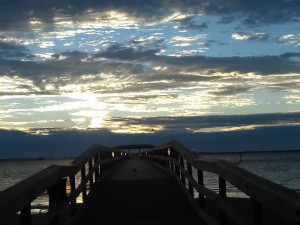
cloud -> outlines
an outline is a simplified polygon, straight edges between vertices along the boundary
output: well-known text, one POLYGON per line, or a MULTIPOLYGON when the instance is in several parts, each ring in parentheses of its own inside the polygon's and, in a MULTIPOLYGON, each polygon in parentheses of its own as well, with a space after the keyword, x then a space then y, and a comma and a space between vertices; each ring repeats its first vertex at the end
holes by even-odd
POLYGON ((216 95, 225 96, 232 95, 236 95, 241 93, 245 93, 251 90, 251 87, 246 85, 231 85, 223 88, 220 88, 218 91, 210 92, 216 95))
MULTIPOLYGON (((6 55, 1 57, 0 50, 0 77, 16 77, 24 79, 31 83, 24 93, 49 93, 56 94, 75 91, 101 93, 127 92, 151 90, 171 89, 187 87, 198 87, 201 82, 203 87, 207 87, 205 82, 214 81, 214 88, 210 90, 213 95, 229 95, 235 93, 241 93, 249 91, 258 83, 262 87, 270 86, 282 90, 294 86, 297 82, 296 75, 300 73, 299 53, 290 52, 277 56, 233 57, 184 56, 179 57, 167 55, 163 55, 160 48, 153 47, 150 43, 155 43, 159 45, 165 41, 158 38, 145 38, 138 40, 133 40, 139 45, 130 47, 126 45, 115 43, 95 53, 89 53, 77 51, 49 54, 44 59, 31 55, 23 45, 0 43, 0 48, 6 55), (283 81, 284 77, 292 79, 291 85, 283 81), (246 82, 246 87, 238 87, 238 82, 246 82), (248 74, 267 77, 265 78, 252 76, 248 74), (222 84, 229 83, 226 87, 222 84), (7 52, 11 52, 10 56, 7 52)), ((176 36, 169 41, 179 43, 186 41, 191 42, 201 39, 201 35, 194 36, 176 36)), ((16 87, 13 94, 20 93, 22 88, 16 87)), ((2 94, 10 91, 2 89, 2 94)))
POLYGON ((12 59, 16 59, 31 58, 30 52, 25 46, 11 42, 4 42, 0 40, 0 60, 1 58, 12 59))
POLYGON ((293 61, 279 56, 268 56, 246 57, 217 57, 195 56, 187 56, 177 57, 162 55, 158 55, 159 51, 158 49, 144 50, 146 49, 135 49, 119 45, 113 45, 106 49, 106 50, 95 55, 97 57, 103 57, 112 59, 135 60, 147 62, 151 62, 155 64, 165 65, 169 68, 173 68, 173 71, 178 71, 179 68, 183 71, 204 73, 207 72, 225 72, 256 73, 264 75, 276 74, 299 73, 300 71, 300 67, 299 63, 293 61))
POLYGON ((208 23, 206 22, 202 22, 198 20, 198 17, 202 18, 201 17, 200 15, 196 15, 194 16, 190 16, 185 18, 174 20, 178 25, 178 28, 183 30, 188 29, 192 29, 200 31, 202 31, 208 28, 208 23))
POLYGON ((281 44, 295 46, 295 47, 300 46, 300 35, 292 34, 285 35, 281 36, 271 35, 264 32, 259 32, 255 33, 236 33, 232 34, 232 39, 238 40, 257 41, 272 42, 277 44, 281 44))
POLYGON ((111 121, 113 123, 117 123, 122 124, 125 126, 131 126, 136 125, 154 127, 163 127, 163 129, 172 132, 176 132, 189 131, 193 132, 204 131, 218 131, 222 130, 225 131, 229 128, 236 128, 236 130, 251 129, 255 129, 258 127, 281 126, 290 125, 300 125, 300 112, 295 112, 293 113, 278 113, 262 114, 240 115, 214 115, 208 116, 176 117, 161 117, 139 118, 112 118, 111 121))
POLYGON ((243 33, 236 33, 232 34, 232 39, 241 40, 251 40, 266 41, 272 39, 271 36, 266 33, 262 33, 264 32, 260 33, 249 34, 243 33))
MULTIPOLYGON (((90 25, 99 23, 106 25, 115 26, 114 20, 118 20, 119 25, 123 21, 125 26, 128 26, 128 21, 150 23, 166 21, 174 15, 203 15, 220 17, 220 22, 228 22, 234 19, 241 18, 244 25, 251 26, 257 26, 265 24, 283 23, 290 22, 299 22, 299 15, 300 9, 299 2, 295 0, 293 1, 278 0, 259 1, 257 0, 245 3, 243 0, 232 0, 228 1, 210 0, 200 1, 194 0, 190 1, 184 0, 176 0, 172 1, 166 0, 161 1, 151 0, 141 2, 137 0, 125 1, 121 0, 103 1, 73 1, 71 0, 59 1, 44 0, 43 2, 36 0, 25 1, 15 0, 7 1, 1 0, 2 7, 0 13, 0 26, 2 30, 29 29, 35 29, 52 26, 69 26, 90 24, 90 25)), ((193 29, 202 29, 207 27, 206 23, 198 24, 191 19, 182 20, 183 26, 189 27, 193 29)))

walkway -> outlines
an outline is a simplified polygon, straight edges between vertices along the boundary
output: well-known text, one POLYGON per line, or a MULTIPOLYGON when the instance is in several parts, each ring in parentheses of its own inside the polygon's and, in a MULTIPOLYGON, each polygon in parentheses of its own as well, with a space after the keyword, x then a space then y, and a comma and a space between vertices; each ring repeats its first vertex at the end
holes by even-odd
POLYGON ((97 186, 91 194, 89 202, 81 219, 80 224, 84 225, 107 224, 113 225, 117 224, 128 225, 132 225, 136 224, 143 225, 166 225, 170 224, 174 225, 185 224, 201 224, 201 220, 195 212, 181 188, 175 179, 161 171, 156 167, 141 159, 132 157, 119 166, 103 181, 97 186))

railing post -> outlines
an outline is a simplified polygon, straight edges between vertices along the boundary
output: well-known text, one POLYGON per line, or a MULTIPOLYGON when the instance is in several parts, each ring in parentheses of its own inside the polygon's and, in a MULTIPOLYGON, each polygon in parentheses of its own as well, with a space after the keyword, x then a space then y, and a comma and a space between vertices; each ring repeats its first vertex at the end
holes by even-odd
POLYGON ((100 179, 99 165, 95 165, 98 164, 99 160, 99 156, 98 151, 94 156, 94 160, 95 166, 94 164, 95 168, 95 180, 97 183, 100 179))
POLYGON ((93 169, 92 159, 90 159, 88 163, 89 167, 89 171, 90 179, 89 178, 90 184, 90 190, 92 188, 93 184, 93 180, 94 174, 92 173, 91 175, 90 173, 93 169))
MULTIPOLYGON (((86 176, 85 169, 85 164, 84 167, 81 168, 81 182, 82 184, 86 176)), ((87 193, 86 184, 85 184, 82 191, 82 195, 83 201, 86 199, 87 193)))
POLYGON ((164 151, 164 155, 165 159, 164 162, 164 166, 168 169, 170 169, 169 165, 169 161, 168 156, 169 158, 168 152, 168 148, 165 148, 164 151))
POLYGON ((23 225, 31 225, 31 203, 29 204, 24 208, 21 210, 20 215, 20 224, 23 225))
MULTIPOLYGON (((225 180, 221 177, 219 175, 219 194, 221 198, 225 199, 227 198, 226 193, 226 180, 225 180)), ((220 208, 219 218, 220 222, 221 225, 227 225, 227 214, 220 208)))
MULTIPOLYGON (((62 179, 57 182, 50 188, 48 189, 49 201, 49 209, 55 208, 57 206, 64 200, 67 198, 66 193, 66 179, 62 179)), ((59 213, 51 223, 51 225, 59 225, 59 213)))
MULTIPOLYGON (((197 170, 198 178, 198 184, 202 186, 204 186, 203 171, 199 169, 197 170)), ((199 204, 202 209, 206 208, 205 207, 204 202, 204 195, 201 193, 199 193, 199 204)))
POLYGON ((261 203, 260 203, 254 199, 251 199, 252 203, 253 211, 253 224, 256 225, 261 225, 263 224, 262 211, 262 207, 261 203))
MULTIPOLYGON (((174 158, 174 149, 172 148, 170 148, 170 158, 174 158)), ((174 171, 174 162, 172 161, 170 161, 171 165, 171 170, 174 171)))
MULTIPOLYGON (((182 173, 182 169, 180 169, 180 174, 182 183, 185 184, 185 177, 183 171, 182 173)), ((180 164, 183 169, 184 167, 184 160, 183 156, 180 155, 179 157, 180 161, 180 164)))
MULTIPOLYGON (((68 178, 70 179, 71 193, 75 193, 74 192, 76 188, 75 179, 75 175, 72 175, 68 178)), ((76 198, 72 200, 71 203, 71 213, 73 217, 77 212, 77 207, 76 198)))
MULTIPOLYGON (((189 191, 190 195, 194 198, 194 194, 193 187, 190 181, 188 183, 189 191)), ((187 163, 187 167, 188 173, 192 176, 193 176, 192 171, 192 167, 190 163, 188 161, 187 163)))
MULTIPOLYGON (((175 172, 178 177, 180 177, 180 172, 179 167, 175 162, 175 172)), ((175 160, 178 162, 179 162, 179 156, 178 152, 174 150, 174 155, 173 155, 175 160)))

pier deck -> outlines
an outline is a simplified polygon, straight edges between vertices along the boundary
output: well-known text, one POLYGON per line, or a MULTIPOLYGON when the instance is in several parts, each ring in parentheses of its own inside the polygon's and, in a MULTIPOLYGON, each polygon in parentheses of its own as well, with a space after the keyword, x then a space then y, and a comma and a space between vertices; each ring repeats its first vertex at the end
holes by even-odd
POLYGON ((203 159, 176 141, 155 147, 151 147, 141 150, 139 145, 128 146, 139 149, 139 157, 129 157, 131 149, 122 149, 124 145, 114 149, 98 145, 94 145, 75 159, 71 163, 63 165, 53 165, 24 180, 0 193, 0 225, 64 225, 122 224, 126 225, 143 224, 171 225, 188 224, 229 225, 233 224, 254 225, 300 225, 300 194, 256 175, 237 166, 223 160, 211 159, 203 159), (247 197, 245 198, 231 198, 227 192, 227 185, 232 185, 247 197), (48 198, 48 204, 43 207, 45 212, 37 214, 33 212, 40 207, 34 202, 39 198, 48 198), (208 180, 207 174, 213 174, 216 179, 208 180))
POLYGON ((189 202, 183 191, 174 177, 168 175, 149 163, 138 158, 130 158, 123 163, 110 174, 107 177, 101 184, 95 187, 91 195, 91 199, 85 207, 85 211, 81 219, 79 224, 86 225, 90 225, 99 224, 99 220, 103 224, 164 224, 166 225, 171 224, 202 224, 201 220, 189 202))

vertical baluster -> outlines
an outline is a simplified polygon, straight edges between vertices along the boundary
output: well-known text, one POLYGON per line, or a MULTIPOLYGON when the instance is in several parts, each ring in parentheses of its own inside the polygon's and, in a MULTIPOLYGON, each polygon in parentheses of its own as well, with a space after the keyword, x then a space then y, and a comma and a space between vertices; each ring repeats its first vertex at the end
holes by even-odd
MULTIPOLYGON (((177 151, 175 149, 174 152, 173 158, 175 162, 179 162, 179 157, 178 159, 179 156, 177 151)), ((175 170, 175 174, 179 177, 180 177, 180 171, 178 166, 177 163, 174 163, 175 170)))
POLYGON ((182 169, 180 169, 180 174, 182 183, 185 184, 185 177, 183 172, 182 172, 183 167, 184 169, 184 160, 183 156, 180 155, 179 157, 181 168, 182 166, 182 169))
MULTIPOLYGON (((49 201, 49 208, 50 210, 58 206, 61 202, 67 198, 66 193, 66 179, 62 179, 57 182, 50 188, 48 189, 49 201)), ((57 214, 57 215, 51 223, 51 225, 59 225, 59 214, 57 214)))
MULTIPOLYGON (((68 178, 70 179, 71 193, 72 194, 74 193, 76 188, 75 179, 75 175, 72 175, 68 178)), ((72 200, 71 203, 71 213, 73 217, 77 212, 77 207, 76 198, 72 200)))
MULTIPOLYGON (((172 148, 170 148, 170 157, 173 158, 174 158, 174 149, 172 148)), ((171 165, 171 170, 174 171, 174 162, 172 161, 170 161, 171 165)))
MULTIPOLYGON (((85 179, 86 175, 85 168, 85 164, 84 167, 81 168, 81 183, 83 183, 85 179)), ((87 191, 86 184, 84 184, 84 186, 82 190, 82 196, 84 202, 85 200, 87 195, 87 191)))
POLYGON ((260 203, 257 201, 253 199, 252 199, 253 215, 253 224, 256 225, 261 225, 263 224, 262 211, 262 207, 261 203, 260 203))
POLYGON ((168 149, 166 148, 162 151, 164 151, 164 156, 165 158, 164 163, 164 167, 169 168, 168 164, 169 166, 168 155, 168 149))
MULTIPOLYGON (((225 180, 221 177, 219 177, 219 194, 222 198, 226 199, 227 198, 226 195, 226 180, 225 180)), ((220 224, 222 225, 226 225, 227 223, 227 215, 221 208, 220 210, 219 216, 220 224)))
MULTIPOLYGON (((104 165, 100 165, 100 177, 103 177, 101 175, 105 170, 105 165, 103 164, 104 165)), ((101 163, 101 160, 105 160, 103 153, 103 151, 101 151, 99 152, 100 160, 101 163)))
MULTIPOLYGON (((197 170, 198 178, 198 184, 204 186, 203 171, 199 169, 197 170)), ((201 193, 199 193, 199 204, 202 209, 204 209, 205 208, 204 203, 204 195, 201 193)))
POLYGON ((98 164, 99 160, 99 156, 98 151, 94 156, 95 170, 95 182, 98 182, 100 179, 99 165, 95 165, 98 164))
POLYGON ((31 203, 29 204, 24 208, 21 210, 20 215, 20 224, 23 225, 31 225, 31 203))
MULTIPOLYGON (((193 187, 190 181, 188 183, 189 191, 190 195, 194 198, 194 194, 193 187)), ((187 161, 187 165, 188 173, 192 176, 193 176, 192 169, 192 167, 190 163, 188 162, 187 161)))
POLYGON ((89 172, 90 180, 89 178, 90 184, 90 190, 92 188, 93 184, 93 178, 94 174, 92 173, 91 175, 90 173, 93 169, 93 163, 91 158, 88 163, 89 168, 89 172))

